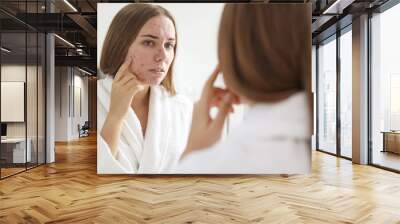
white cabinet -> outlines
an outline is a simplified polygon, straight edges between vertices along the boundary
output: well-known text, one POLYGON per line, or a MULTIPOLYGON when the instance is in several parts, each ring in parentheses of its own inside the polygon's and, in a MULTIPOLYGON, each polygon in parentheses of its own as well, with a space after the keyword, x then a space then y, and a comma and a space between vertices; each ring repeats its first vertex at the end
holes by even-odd
POLYGON ((32 155, 31 150, 32 142, 30 138, 27 138, 27 149, 25 152, 25 138, 8 138, 6 139, 2 139, 1 141, 2 147, 7 147, 7 149, 12 149, 12 163, 20 163, 31 162, 32 160, 32 155))

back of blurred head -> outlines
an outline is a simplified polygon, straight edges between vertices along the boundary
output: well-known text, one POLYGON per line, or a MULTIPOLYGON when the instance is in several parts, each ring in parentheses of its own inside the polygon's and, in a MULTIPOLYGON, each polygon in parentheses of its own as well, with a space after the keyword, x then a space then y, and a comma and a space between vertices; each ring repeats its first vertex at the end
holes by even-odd
POLYGON ((311 9, 308 4, 227 4, 224 9, 221 20, 218 41, 218 54, 220 66, 227 87, 235 93, 253 102, 277 102, 285 99, 297 92, 310 90, 311 82, 311 9))

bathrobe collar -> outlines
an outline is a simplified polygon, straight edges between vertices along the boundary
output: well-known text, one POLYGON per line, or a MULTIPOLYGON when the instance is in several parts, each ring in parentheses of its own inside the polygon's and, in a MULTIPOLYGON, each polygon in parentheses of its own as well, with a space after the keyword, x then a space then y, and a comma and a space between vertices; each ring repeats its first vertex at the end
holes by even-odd
MULTIPOLYGON (((157 171, 161 169, 162 160, 167 150, 170 131, 170 115, 170 102, 168 99, 168 93, 163 86, 150 86, 150 93, 148 118, 145 136, 143 136, 142 126, 134 110, 130 106, 123 122, 122 135, 130 146, 133 151, 134 156, 131 158, 140 158, 140 161, 136 161, 133 163, 136 167, 138 173, 145 173, 157 171), (158 161, 159 163, 154 163, 154 161, 158 161)), ((111 94, 112 80, 112 78, 107 78, 107 88, 111 94)))
POLYGON ((277 103, 259 103, 249 107, 244 117, 244 121, 246 124, 245 129, 245 133, 250 133, 254 136, 262 138, 266 136, 273 137, 279 137, 290 136, 294 138, 309 138, 311 130, 311 118, 308 110, 303 108, 308 104, 307 94, 304 92, 298 92, 287 99, 277 103), (263 126, 266 128, 261 128, 263 126))

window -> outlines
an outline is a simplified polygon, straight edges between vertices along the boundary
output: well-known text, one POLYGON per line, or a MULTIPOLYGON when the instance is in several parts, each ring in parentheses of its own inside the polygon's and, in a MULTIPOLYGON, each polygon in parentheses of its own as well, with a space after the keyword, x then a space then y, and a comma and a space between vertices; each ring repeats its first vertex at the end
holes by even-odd
POLYGON ((317 90, 318 98, 317 96, 318 118, 318 142, 317 149, 332 153, 336 153, 336 82, 336 36, 333 36, 324 43, 320 44, 318 48, 318 57, 317 61, 318 65, 318 78, 317 76, 318 84, 317 90))
POLYGON ((340 37, 340 154, 345 157, 352 158, 352 37, 351 26, 347 27, 349 28, 344 29, 340 37))
POLYGON ((397 170, 400 170, 400 89, 400 65, 399 61, 400 43, 400 33, 398 27, 400 20, 400 4, 398 4, 382 13, 374 14, 371 20, 371 94, 370 102, 371 106, 370 117, 371 123, 370 130, 372 143, 371 154, 372 165, 373 164, 397 170))

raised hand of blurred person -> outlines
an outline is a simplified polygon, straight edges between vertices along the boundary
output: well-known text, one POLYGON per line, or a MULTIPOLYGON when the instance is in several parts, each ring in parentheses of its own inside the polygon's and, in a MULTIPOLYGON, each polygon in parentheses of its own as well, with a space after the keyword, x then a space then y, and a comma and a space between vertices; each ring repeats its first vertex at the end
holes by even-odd
POLYGON ((191 128, 186 149, 181 158, 196 150, 207 148, 213 145, 221 138, 222 132, 226 118, 230 112, 233 112, 233 104, 239 103, 238 97, 228 90, 220 88, 214 87, 214 83, 220 72, 218 66, 207 81, 203 89, 201 97, 194 105, 191 128), (218 112, 215 118, 212 118, 210 114, 210 109, 216 106, 218 107, 218 112))

